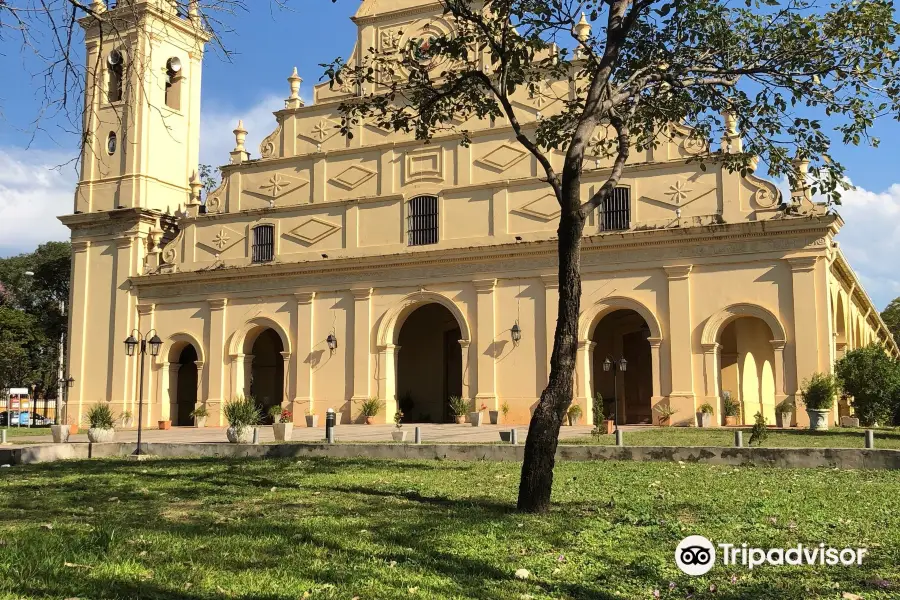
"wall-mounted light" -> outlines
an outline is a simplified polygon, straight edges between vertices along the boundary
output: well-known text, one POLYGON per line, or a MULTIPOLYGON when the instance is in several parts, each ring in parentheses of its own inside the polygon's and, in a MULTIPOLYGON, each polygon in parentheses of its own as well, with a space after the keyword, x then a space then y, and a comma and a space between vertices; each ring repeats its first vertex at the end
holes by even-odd
POLYGON ((627 367, 627 362, 625 358, 624 357, 619 360, 619 369, 620 371, 625 372, 627 367))
POLYGON ((514 344, 518 344, 521 338, 522 331, 517 321, 511 329, 511 334, 512 340, 514 344))
POLYGON ((328 347, 331 352, 334 352, 338 346, 338 342, 336 337, 333 332, 327 336, 326 341, 328 347))

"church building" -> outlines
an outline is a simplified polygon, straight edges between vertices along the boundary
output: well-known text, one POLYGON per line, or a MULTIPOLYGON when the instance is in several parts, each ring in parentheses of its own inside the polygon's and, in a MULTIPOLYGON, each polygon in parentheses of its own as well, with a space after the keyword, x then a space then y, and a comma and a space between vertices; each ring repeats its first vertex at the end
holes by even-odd
MULTIPOLYGON (((281 404, 302 427, 304 415, 334 409, 343 423, 360 422, 360 402, 375 396, 385 404, 375 421, 390 422, 401 405, 408 422, 451 422, 450 396, 466 398, 473 410, 507 410, 506 423, 526 424, 547 382, 558 296, 556 229, 560 210, 537 162, 516 140, 505 120, 456 122, 471 135, 469 147, 451 130, 426 143, 368 122, 354 126, 352 138, 341 134, 339 104, 368 89, 317 84, 311 103, 301 99, 297 69, 286 79, 284 106, 273 106, 272 127, 258 149, 245 147, 247 130, 238 122, 231 156, 222 156, 222 186, 204 194, 198 172, 202 63, 207 38, 194 2, 184 12, 171 0, 93 1, 101 17, 85 17, 88 73, 84 122, 87 142, 72 214, 59 218, 72 230, 73 264, 69 349, 69 421, 78 422, 90 405, 101 402, 136 415, 142 385, 145 424, 193 425, 192 410, 207 407, 212 425, 224 425, 222 406, 234 396, 251 394, 263 408, 281 404), (124 339, 157 334, 163 343, 157 356, 126 355, 124 339)), ((773 424, 778 404, 799 397, 802 382, 815 372, 832 372, 834 361, 850 349, 880 341, 896 354, 898 348, 834 238, 844 222, 800 185, 787 197, 771 181, 691 160, 711 146, 675 124, 657 147, 633 152, 616 193, 588 219, 582 251, 583 285, 574 401, 589 424, 594 394, 602 394, 605 413, 625 424, 658 423, 669 406, 673 425, 695 426, 700 405, 713 405, 715 425, 723 423, 723 396, 737 401, 744 424, 760 412, 773 424)), ((359 30, 350 63, 369 48, 388 54, 402 52, 408 41, 451 31, 437 0, 363 0, 353 20, 359 30)), ((561 108, 571 84, 548 81, 541 93, 520 92, 514 103, 520 121, 531 124, 561 108)), ((607 179, 612 160, 588 157, 583 184, 585 198, 607 179)), ((709 142, 717 153, 738 150, 742 142, 728 119, 724 138, 709 142)), ((805 412, 795 409, 794 424, 806 424, 805 412)), ((841 402, 831 421, 848 410, 841 402)))

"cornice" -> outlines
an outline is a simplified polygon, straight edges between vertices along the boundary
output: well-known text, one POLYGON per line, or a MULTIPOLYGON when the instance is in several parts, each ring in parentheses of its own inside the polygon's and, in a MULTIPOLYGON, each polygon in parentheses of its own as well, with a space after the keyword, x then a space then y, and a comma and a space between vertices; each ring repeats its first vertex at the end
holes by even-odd
POLYGON ((670 281, 687 279, 692 270, 693 265, 665 265, 663 267, 670 281))
POLYGON ((443 12, 443 8, 441 2, 437 1, 429 4, 417 6, 389 12, 379 12, 371 15, 357 16, 352 16, 350 20, 359 25, 370 25, 394 20, 414 17, 420 15, 434 16, 435 8, 443 12))

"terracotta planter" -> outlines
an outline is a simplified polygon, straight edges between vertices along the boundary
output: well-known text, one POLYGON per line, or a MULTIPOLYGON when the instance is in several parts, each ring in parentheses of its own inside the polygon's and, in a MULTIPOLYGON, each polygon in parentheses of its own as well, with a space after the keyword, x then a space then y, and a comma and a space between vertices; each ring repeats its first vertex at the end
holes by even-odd
POLYGON ((113 429, 89 428, 88 433, 88 438, 91 443, 106 443, 114 441, 115 430, 113 429))
POLYGON ((375 417, 371 416, 366 416, 365 419, 365 423, 366 425, 370 425, 374 424, 375 421, 375 417))
POLYGON ((608 419, 603 421, 602 430, 607 434, 612 434, 615 428, 615 424, 613 420, 608 419))
POLYGON ((393 441, 398 442, 405 442, 407 435, 408 431, 392 431, 392 437, 393 441))
POLYGON ((311 428, 318 427, 319 415, 305 415, 306 427, 311 428))
POLYGON ((70 433, 70 427, 67 425, 52 425, 50 427, 54 443, 64 443, 68 442, 70 433))
POLYGON ((827 431, 829 428, 828 419, 829 409, 813 409, 807 408, 806 411, 809 418, 809 430, 814 431, 827 431))
POLYGON ((246 444, 252 442, 253 431, 253 427, 246 426, 239 429, 231 426, 226 429, 226 434, 227 438, 230 443, 237 443, 246 444))
POLYGON ((273 423, 273 430, 276 441, 290 441, 292 438, 293 423, 273 423))
POLYGON ((712 414, 708 413, 698 412, 697 415, 697 421, 699 426, 703 428, 707 428, 711 427, 712 421, 712 414))
POLYGON ((464 415, 456 415, 455 418, 455 422, 458 424, 464 424, 466 420, 466 416, 464 415))
POLYGON ((77 422, 72 424, 69 424, 69 435, 73 435, 77 434, 79 430, 77 422))
POLYGON ((207 419, 209 417, 195 417, 195 427, 198 428, 204 428, 206 427, 207 419))
POLYGON ((725 426, 738 426, 738 421, 737 423, 738 417, 736 416, 725 416, 724 418, 724 422, 725 426))
POLYGON ((499 424, 500 416, 500 411, 489 411, 489 415, 490 423, 495 425, 499 424))
POLYGON ((158 428, 161 430, 170 430, 171 428, 171 421, 169 420, 162 421, 158 421, 158 428))
POLYGON ((472 424, 472 426, 477 427, 481 426, 483 422, 483 412, 469 412, 469 419, 472 424))

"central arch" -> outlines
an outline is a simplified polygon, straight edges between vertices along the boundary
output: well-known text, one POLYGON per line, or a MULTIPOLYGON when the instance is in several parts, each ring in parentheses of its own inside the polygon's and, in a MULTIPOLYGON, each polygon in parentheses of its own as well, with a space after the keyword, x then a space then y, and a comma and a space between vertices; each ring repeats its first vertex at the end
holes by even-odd
POLYGON ((283 404, 288 389, 289 373, 288 365, 292 350, 290 338, 279 322, 270 316, 258 316, 249 320, 231 336, 229 347, 229 355, 231 359, 232 395, 255 395, 257 404, 265 416, 269 407, 283 404), (256 352, 260 352, 260 360, 256 359, 256 352))
MULTIPOLYGON (((200 388, 202 384, 202 370, 205 358, 202 346, 194 335, 188 333, 181 332, 171 335, 165 345, 166 351, 158 356, 158 364, 164 367, 162 372, 165 379, 161 386, 163 393, 168 396, 168 417, 174 426, 190 426, 194 424, 192 413, 201 400, 200 388)), ((167 414, 162 410, 161 415, 167 414)))

